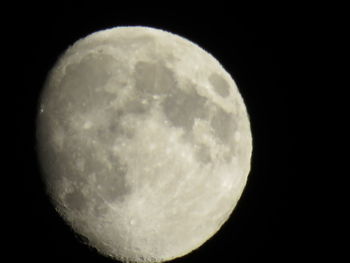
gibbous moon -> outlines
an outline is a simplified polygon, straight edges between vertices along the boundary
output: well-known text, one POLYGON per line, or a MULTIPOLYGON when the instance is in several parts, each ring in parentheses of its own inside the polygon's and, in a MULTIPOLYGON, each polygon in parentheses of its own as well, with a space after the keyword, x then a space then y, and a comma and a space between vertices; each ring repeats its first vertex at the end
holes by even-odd
POLYGON ((126 262, 161 262, 185 255, 200 246, 217 232, 233 211, 245 186, 250 168, 252 141, 249 119, 244 102, 234 81, 214 57, 192 42, 174 34, 157 29, 138 27, 118 27, 94 33, 78 41, 66 50, 50 72, 40 98, 37 125, 38 154, 47 191, 57 211, 75 232, 85 237, 89 245, 97 249, 101 254, 126 262))

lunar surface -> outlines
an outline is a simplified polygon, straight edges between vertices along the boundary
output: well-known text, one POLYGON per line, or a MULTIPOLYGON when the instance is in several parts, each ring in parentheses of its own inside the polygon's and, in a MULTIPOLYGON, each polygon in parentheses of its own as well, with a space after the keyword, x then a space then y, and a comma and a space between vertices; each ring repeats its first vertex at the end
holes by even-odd
POLYGON ((50 72, 40 98, 37 125, 38 151, 44 181, 53 204, 58 212, 75 232, 85 237, 89 245, 95 248, 103 255, 126 262, 163 262, 186 254, 197 248, 215 234, 229 217, 237 203, 245 186, 250 168, 252 142, 249 119, 244 102, 234 81, 214 57, 192 42, 169 32, 145 27, 118 27, 94 33, 78 41, 66 50, 50 72))

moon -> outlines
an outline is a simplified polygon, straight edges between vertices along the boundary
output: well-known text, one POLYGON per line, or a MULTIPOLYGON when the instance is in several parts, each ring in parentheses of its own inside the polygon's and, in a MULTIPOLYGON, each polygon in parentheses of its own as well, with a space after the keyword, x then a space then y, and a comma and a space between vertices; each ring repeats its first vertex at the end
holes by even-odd
POLYGON ((56 210, 75 232, 86 238, 88 244, 107 257, 126 262, 163 262, 185 255, 199 247, 217 232, 230 216, 236 205, 246 184, 250 168, 252 149, 252 140, 249 118, 244 101, 232 77, 214 57, 194 43, 180 36, 158 29, 139 26, 127 27, 117 27, 96 32, 78 41, 68 48, 58 60, 48 75, 39 100, 37 124, 38 155, 46 190, 56 210))

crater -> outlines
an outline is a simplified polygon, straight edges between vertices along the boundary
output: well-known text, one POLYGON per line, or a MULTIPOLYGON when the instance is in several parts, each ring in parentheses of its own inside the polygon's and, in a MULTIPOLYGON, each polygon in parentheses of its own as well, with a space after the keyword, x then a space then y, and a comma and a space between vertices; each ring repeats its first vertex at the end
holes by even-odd
POLYGON ((226 97, 230 94, 229 89, 229 85, 225 79, 223 77, 216 73, 212 73, 209 77, 209 79, 208 79, 210 83, 213 87, 215 92, 222 97, 226 97))
POLYGON ((64 198, 64 202, 66 206, 73 210, 81 211, 85 208, 87 200, 85 196, 78 190, 75 189, 75 191, 66 194, 64 198))
MULTIPOLYGON (((121 111, 117 111, 116 113, 112 114, 112 116, 108 124, 109 124, 107 129, 109 133, 109 138, 112 138, 113 141, 117 136, 123 136, 128 138, 132 138, 133 137, 135 132, 129 127, 126 127, 122 125, 122 120, 123 112, 121 111)), ((111 142, 111 140, 108 141, 111 142)))
POLYGON ((191 130, 193 125, 196 118, 207 118, 208 110, 206 105, 207 99, 199 95, 193 87, 187 91, 183 91, 178 88, 174 88, 170 93, 164 100, 162 104, 163 111, 166 117, 174 126, 183 128, 187 131, 191 130))

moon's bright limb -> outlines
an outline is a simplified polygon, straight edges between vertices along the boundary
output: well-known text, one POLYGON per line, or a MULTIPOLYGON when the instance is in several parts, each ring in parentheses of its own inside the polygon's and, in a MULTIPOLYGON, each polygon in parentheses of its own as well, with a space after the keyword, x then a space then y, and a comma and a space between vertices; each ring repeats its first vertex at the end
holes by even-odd
POLYGON ((88 239, 89 244, 104 254, 123 261, 150 262, 159 262, 172 259, 186 254, 198 247, 211 237, 229 217, 242 193, 249 172, 252 143, 249 120, 243 100, 232 78, 212 56, 196 45, 185 39, 165 31, 144 27, 118 27, 92 34, 78 41, 63 54, 49 75, 41 97, 37 128, 38 134, 39 154, 47 189, 58 211, 74 230, 88 239))

